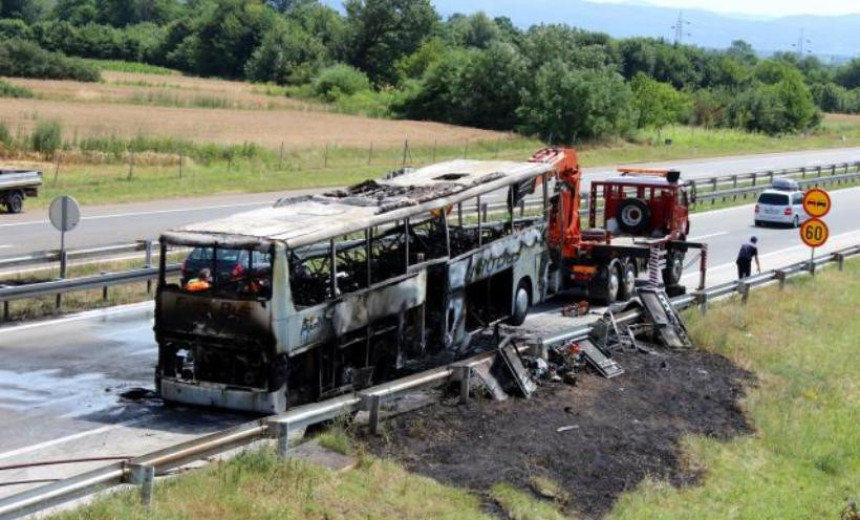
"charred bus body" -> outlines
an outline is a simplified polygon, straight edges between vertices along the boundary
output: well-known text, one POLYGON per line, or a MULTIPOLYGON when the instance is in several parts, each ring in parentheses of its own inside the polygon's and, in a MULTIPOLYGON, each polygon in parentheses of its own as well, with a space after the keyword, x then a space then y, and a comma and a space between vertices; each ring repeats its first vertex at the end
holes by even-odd
POLYGON ((518 325, 530 306, 546 297, 550 258, 547 245, 548 179, 554 167, 543 163, 452 161, 415 170, 378 182, 369 181, 341 191, 281 200, 275 206, 169 232, 161 237, 162 263, 156 302, 156 338, 160 349, 155 386, 166 401, 268 413, 283 411, 288 406, 366 387, 383 380, 412 360, 444 352, 455 353, 469 344, 469 331, 504 318, 518 325), (190 292, 183 282, 196 273, 184 273, 182 283, 167 283, 166 260, 171 247, 191 248, 193 259, 212 259, 207 290, 190 292), (533 193, 544 198, 543 210, 531 218, 514 212, 523 198, 533 193), (503 207, 499 212, 488 212, 488 205, 503 207), (223 266, 224 258, 238 264, 223 266))

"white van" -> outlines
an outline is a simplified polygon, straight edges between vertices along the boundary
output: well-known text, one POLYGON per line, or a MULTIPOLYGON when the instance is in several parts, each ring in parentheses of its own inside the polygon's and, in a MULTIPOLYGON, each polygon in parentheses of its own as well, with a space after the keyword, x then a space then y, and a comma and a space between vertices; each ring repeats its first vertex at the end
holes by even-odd
POLYGON ((788 179, 777 179, 773 185, 773 189, 764 190, 760 195, 755 206, 754 222, 755 226, 761 226, 767 224, 778 224, 798 227, 810 217, 805 211, 802 203, 804 194, 795 181, 788 179))

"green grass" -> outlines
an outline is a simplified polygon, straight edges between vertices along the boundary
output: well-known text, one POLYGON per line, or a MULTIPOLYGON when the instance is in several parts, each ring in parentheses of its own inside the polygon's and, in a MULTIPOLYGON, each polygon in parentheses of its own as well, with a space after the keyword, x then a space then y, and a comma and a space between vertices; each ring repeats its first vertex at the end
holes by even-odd
POLYGON ((705 470, 702 486, 677 489, 662 481, 648 480, 621 498, 610 518, 686 519, 691 518, 780 519, 838 518, 847 501, 860 499, 860 379, 857 375, 857 347, 860 341, 860 321, 856 318, 860 303, 860 261, 847 262, 845 273, 828 268, 813 279, 805 276, 791 281, 783 294, 775 287, 754 292, 746 308, 736 303, 714 306, 706 317, 689 311, 687 322, 696 344, 729 358, 759 375, 759 385, 750 389, 743 406, 758 433, 726 443, 694 435, 686 439, 684 458, 690 467, 705 470))
POLYGON ((90 520, 227 519, 260 520, 279 519, 402 519, 489 520, 481 510, 479 498, 465 491, 444 486, 433 480, 408 473, 397 464, 368 457, 362 457, 357 468, 337 473, 299 461, 281 461, 269 450, 247 452, 228 462, 220 462, 175 479, 156 482, 153 508, 148 512, 140 504, 139 493, 135 491, 122 492, 72 511, 53 516, 57 520, 85 519, 90 520))
POLYGON ((562 520, 566 518, 552 503, 536 499, 530 494, 519 489, 508 483, 498 483, 491 490, 490 495, 505 511, 511 520, 562 520))
POLYGON ((114 60, 85 59, 83 60, 101 70, 105 70, 121 72, 162 75, 180 75, 181 73, 171 69, 143 63, 114 60))

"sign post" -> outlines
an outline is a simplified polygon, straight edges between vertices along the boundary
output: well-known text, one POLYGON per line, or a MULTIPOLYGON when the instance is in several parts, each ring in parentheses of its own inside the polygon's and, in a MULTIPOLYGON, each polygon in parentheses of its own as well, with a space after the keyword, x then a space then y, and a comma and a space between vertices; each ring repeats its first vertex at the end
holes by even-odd
POLYGON ((65 245, 65 233, 74 229, 80 221, 80 209, 76 200, 69 196, 64 195, 54 199, 50 205, 49 214, 50 220, 54 227, 61 232, 60 253, 60 278, 66 278, 66 266, 67 268, 65 245))
POLYGON ((814 259, 815 249, 825 244, 829 237, 829 230, 826 224, 821 218, 827 215, 830 211, 832 207, 832 202, 830 196, 824 189, 814 188, 807 191, 803 199, 803 206, 805 211, 811 218, 804 222, 800 229, 800 236, 802 241, 811 248, 810 271, 814 277, 814 259))

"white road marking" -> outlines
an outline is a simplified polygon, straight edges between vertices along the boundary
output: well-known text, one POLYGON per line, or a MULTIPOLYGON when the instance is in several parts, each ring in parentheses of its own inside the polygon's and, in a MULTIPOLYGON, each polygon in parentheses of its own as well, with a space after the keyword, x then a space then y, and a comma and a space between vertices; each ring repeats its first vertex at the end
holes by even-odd
POLYGON ((696 241, 700 241, 704 239, 711 238, 719 236, 727 235, 729 233, 727 232, 719 232, 715 233, 689 238, 686 240, 695 242, 696 241))
POLYGON ((108 308, 82 312, 78 314, 74 314, 63 318, 43 321, 7 327, 0 327, 0 331, 4 333, 5 338, 10 334, 31 329, 57 325, 96 318, 112 316, 113 315, 143 310, 149 308, 154 308, 154 301, 147 301, 138 303, 108 308))
POLYGON ((151 417, 147 416, 137 418, 91 430, 81 432, 64 437, 24 447, 16 450, 0 453, 0 459, 4 459, 40 450, 45 448, 72 441, 89 436, 103 433, 123 427, 130 426, 143 422, 151 417))

